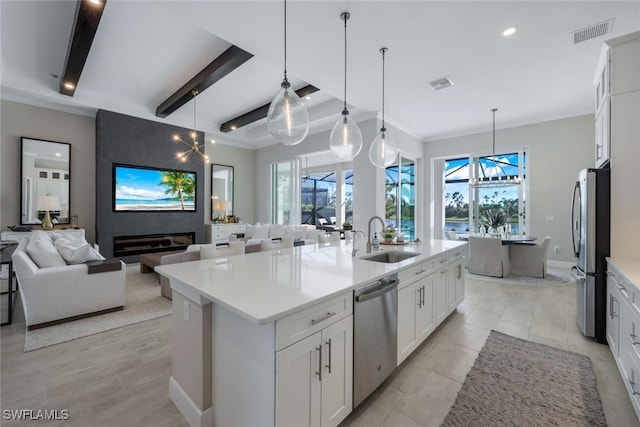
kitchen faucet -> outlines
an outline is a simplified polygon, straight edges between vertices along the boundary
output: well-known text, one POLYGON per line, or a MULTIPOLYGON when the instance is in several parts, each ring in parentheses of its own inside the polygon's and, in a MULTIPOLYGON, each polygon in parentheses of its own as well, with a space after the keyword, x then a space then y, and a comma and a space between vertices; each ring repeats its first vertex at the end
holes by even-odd
POLYGON ((364 238, 366 238, 366 236, 362 230, 353 230, 353 240, 352 257, 355 257, 358 251, 358 250, 356 247, 356 242, 357 234, 360 233, 361 233, 364 238))
POLYGON ((367 247, 367 253, 371 253, 372 238, 371 237, 371 225, 374 220, 374 219, 378 219, 380 222, 382 226, 382 232, 385 228, 384 220, 380 217, 378 216, 374 216, 372 217, 371 217, 368 223, 368 235, 366 249, 367 247))

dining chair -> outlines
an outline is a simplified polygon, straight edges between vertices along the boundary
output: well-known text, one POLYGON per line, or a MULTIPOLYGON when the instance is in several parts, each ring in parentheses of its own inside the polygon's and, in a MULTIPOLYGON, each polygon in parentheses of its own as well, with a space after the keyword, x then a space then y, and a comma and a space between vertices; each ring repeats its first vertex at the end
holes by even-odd
POLYGON ((445 231, 445 235, 448 241, 449 240, 458 240, 457 234, 455 230, 450 230, 452 231, 445 231))
POLYGON ((546 277, 547 265, 547 253, 549 249, 551 237, 547 235, 540 244, 518 244, 510 245, 510 250, 511 270, 512 274, 520 276, 527 276, 543 278, 546 277))
POLYGON ((265 239, 261 241, 261 251, 273 250, 278 249, 292 248, 294 245, 294 240, 292 236, 283 236, 277 240, 265 239))
POLYGON ((469 235, 469 273, 497 277, 504 277, 510 274, 510 268, 509 247, 502 244, 501 238, 497 237, 474 236, 469 235))

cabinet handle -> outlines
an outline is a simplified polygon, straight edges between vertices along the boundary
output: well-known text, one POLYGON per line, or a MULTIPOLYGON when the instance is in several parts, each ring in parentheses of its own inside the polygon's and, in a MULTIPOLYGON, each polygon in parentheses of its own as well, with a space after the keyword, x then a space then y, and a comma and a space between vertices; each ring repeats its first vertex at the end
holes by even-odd
POLYGON ((331 339, 328 339, 326 342, 327 347, 328 345, 328 364, 324 366, 328 368, 328 373, 331 374, 332 356, 332 350, 331 343, 331 339))
POLYGON ((422 306, 422 288, 418 288, 417 293, 418 291, 418 300, 417 304, 418 308, 421 308, 422 306))
POLYGON ((422 269, 420 270, 415 272, 416 275, 419 275, 427 271, 428 270, 422 269))
POLYGON ((610 316, 612 319, 616 317, 614 310, 614 302, 616 299, 611 293, 610 295, 610 316))
POLYGON ((439 261, 441 265, 442 264, 444 263, 448 260, 445 259, 443 259, 439 261))
POLYGON ((460 252, 458 252, 453 255, 456 257, 457 257, 461 255, 463 253, 460 252))
POLYGON ((630 332, 629 335, 629 336, 631 340, 632 345, 636 346, 634 345, 640 344, 640 342, 635 341, 636 335, 630 332))
POLYGON ((318 376, 319 381, 322 381, 322 346, 321 344, 315 349, 318 351, 319 355, 318 354, 319 362, 318 370, 316 373, 318 376))
POLYGON ((335 312, 327 312, 325 315, 318 319, 312 319, 311 321, 311 325, 314 325, 323 321, 336 314, 335 312))
POLYGON ((461 271, 462 265, 459 264, 457 267, 457 279, 461 279, 462 278, 461 273, 462 275, 461 271))
MULTIPOLYGON (((633 395, 639 395, 640 393, 636 392, 635 389, 635 385, 636 383, 631 379, 627 379, 631 387, 632 396, 633 395)), ((632 371, 632 375, 633 377, 633 373, 632 371)))
POLYGON ((421 303, 423 307, 425 304, 425 287, 424 284, 421 288, 422 293, 421 294, 421 303))

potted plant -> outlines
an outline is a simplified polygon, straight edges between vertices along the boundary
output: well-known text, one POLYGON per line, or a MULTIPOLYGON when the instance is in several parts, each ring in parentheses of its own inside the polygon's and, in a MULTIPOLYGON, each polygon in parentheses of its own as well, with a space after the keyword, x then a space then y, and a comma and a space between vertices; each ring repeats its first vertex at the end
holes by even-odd
POLYGON ((345 230, 352 230, 352 226, 353 227, 351 222, 343 222, 342 227, 345 230))
POLYGON ((483 214, 481 221, 487 227, 490 234, 496 233, 499 227, 506 225, 508 221, 508 217, 506 213, 501 209, 496 210, 494 209, 487 209, 483 214))
POLYGON ((391 227, 388 227, 384 229, 382 233, 382 236, 386 242, 391 242, 395 236, 396 232, 396 230, 395 229, 391 227))

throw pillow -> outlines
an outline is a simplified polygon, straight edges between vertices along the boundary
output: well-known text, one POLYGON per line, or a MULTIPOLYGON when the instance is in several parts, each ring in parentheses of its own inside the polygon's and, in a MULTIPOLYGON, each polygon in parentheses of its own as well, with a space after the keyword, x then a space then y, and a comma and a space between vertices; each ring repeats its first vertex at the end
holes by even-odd
POLYGON ((258 224, 254 225, 253 235, 251 237, 254 239, 265 239, 269 238, 269 232, 270 226, 267 224, 258 224))
POLYGON ((104 257, 92 247, 89 243, 82 239, 70 240, 63 238, 58 238, 55 242, 55 247, 67 264, 78 264, 90 261, 104 260, 104 257))
POLYGON ((272 239, 276 238, 280 238, 285 236, 289 234, 288 233, 287 226, 279 224, 271 224, 269 227, 269 233, 268 237, 272 239))
POLYGON ((67 265, 64 259, 56 249, 52 241, 47 237, 45 238, 30 238, 26 248, 26 252, 36 265, 40 268, 44 268, 61 266, 65 266, 67 265))
POLYGON ((287 226, 288 232, 287 236, 291 236, 295 239, 293 240, 296 241, 302 240, 306 238, 307 231, 307 227, 304 225, 300 225, 302 226, 287 226))

